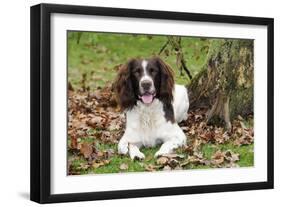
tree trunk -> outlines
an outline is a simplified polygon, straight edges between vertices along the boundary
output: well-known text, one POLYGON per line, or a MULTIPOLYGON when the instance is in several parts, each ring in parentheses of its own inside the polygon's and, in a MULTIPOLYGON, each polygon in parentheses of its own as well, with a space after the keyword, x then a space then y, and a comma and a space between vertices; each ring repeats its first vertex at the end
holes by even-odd
POLYGON ((253 72, 254 68, 253 51, 253 40, 241 40, 219 39, 213 39, 210 45, 208 56, 205 66, 202 68, 201 72, 194 77, 189 85, 190 107, 193 108, 197 108, 204 107, 210 109, 207 116, 207 122, 212 122, 216 120, 223 120, 227 129, 231 129, 231 120, 238 115, 243 116, 253 113, 253 72))

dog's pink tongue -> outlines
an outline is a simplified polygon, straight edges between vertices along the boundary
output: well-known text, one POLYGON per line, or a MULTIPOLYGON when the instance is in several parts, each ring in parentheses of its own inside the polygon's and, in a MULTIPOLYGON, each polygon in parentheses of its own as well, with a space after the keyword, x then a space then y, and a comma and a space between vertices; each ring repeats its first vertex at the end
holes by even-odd
POLYGON ((142 101, 147 104, 151 103, 153 100, 153 96, 149 94, 147 95, 145 95, 141 96, 142 101))

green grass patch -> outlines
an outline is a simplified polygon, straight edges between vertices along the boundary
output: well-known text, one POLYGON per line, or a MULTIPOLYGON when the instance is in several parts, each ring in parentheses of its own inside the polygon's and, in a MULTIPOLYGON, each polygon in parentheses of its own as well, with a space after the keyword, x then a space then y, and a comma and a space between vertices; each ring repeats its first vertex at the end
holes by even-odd
POLYGON ((253 166, 254 164, 254 152, 253 154, 254 148, 254 144, 247 145, 237 146, 231 143, 227 143, 229 144, 222 144, 218 145, 210 144, 204 144, 202 147, 202 152, 205 158, 206 157, 207 159, 211 159, 212 155, 217 151, 219 150, 223 151, 230 150, 235 153, 238 153, 240 158, 240 159, 237 163, 240 167, 244 167, 253 166))
MULTIPOLYGON (((87 74, 87 85, 93 88, 104 85, 108 81, 112 82, 116 76, 116 72, 113 68, 117 65, 126 63, 131 58, 139 57, 140 58, 148 58, 159 53, 160 50, 167 40, 166 36, 152 36, 143 35, 121 34, 83 32, 83 33, 78 44, 77 41, 79 32, 68 32, 68 78, 74 87, 79 87, 82 79, 82 74, 87 74)), ((205 63, 209 44, 209 40, 200 38, 182 37, 183 53, 187 62, 187 66, 193 75, 197 74, 205 63)), ((165 61, 171 65, 174 70, 176 82, 180 84, 189 84, 189 79, 183 70, 183 75, 181 75, 176 63, 176 56, 175 52, 164 52, 161 56, 165 61)))
MULTIPOLYGON (((138 161, 140 160, 131 160, 131 158, 127 155, 122 155, 116 154, 112 157, 110 159, 110 163, 107 165, 102 166, 98 168, 89 170, 87 173, 107 173, 128 172, 138 172, 145 171, 145 166, 151 164, 155 164, 156 160, 154 157, 154 155, 159 148, 160 147, 156 147, 154 148, 142 148, 141 150, 145 155, 146 156, 144 160, 138 161), (129 169, 125 170, 121 170, 120 167, 121 164, 127 164, 129 169)), ((105 144, 100 144, 96 145, 98 149, 99 150, 114 149, 116 153, 117 151, 117 145, 105 144)))
MULTIPOLYGON (((143 152, 146 156, 144 160, 131 160, 128 155, 121 155, 117 154, 117 144, 107 144, 101 143, 94 139, 95 146, 98 151, 102 151, 112 149, 116 152, 113 156, 109 158, 109 163, 105 165, 95 168, 91 167, 87 169, 82 169, 84 168, 80 166, 86 165, 88 161, 81 156, 74 156, 69 153, 69 159, 75 158, 72 162, 72 167, 78 171, 82 174, 88 174, 92 173, 96 174, 128 172, 142 172, 147 170, 144 168, 150 164, 157 166, 156 162, 157 160, 153 155, 159 150, 159 146, 152 148, 141 148, 141 152, 143 152), (124 170, 119 169, 121 164, 128 164, 128 169, 124 170)), ((212 155, 219 150, 223 151, 230 150, 235 153, 239 153, 241 159, 236 163, 241 167, 248 167, 254 165, 254 161, 253 144, 249 145, 240 146, 236 146, 230 143, 217 145, 207 143, 207 144, 202 145, 201 151, 203 155, 207 160, 211 160, 212 155)), ((201 164, 189 164, 182 169, 208 169, 213 167, 201 164)), ((179 154, 185 155, 185 159, 189 156, 180 148, 175 151, 179 154)), ((82 141, 90 141, 86 139, 82 141)), ((157 171, 161 169, 156 168, 157 171)))

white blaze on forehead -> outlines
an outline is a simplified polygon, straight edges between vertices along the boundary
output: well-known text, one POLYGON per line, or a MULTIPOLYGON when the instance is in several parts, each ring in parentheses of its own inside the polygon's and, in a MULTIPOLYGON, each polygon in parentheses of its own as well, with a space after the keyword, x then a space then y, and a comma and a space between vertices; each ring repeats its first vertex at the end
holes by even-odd
POLYGON ((148 63, 146 60, 143 60, 141 66, 142 64, 143 72, 143 78, 142 76, 141 81, 145 80, 149 80, 152 81, 152 78, 148 75, 147 71, 147 67, 148 63))
POLYGON ((143 60, 142 63, 142 67, 144 72, 144 76, 147 76, 147 66, 148 62, 145 60, 143 60))

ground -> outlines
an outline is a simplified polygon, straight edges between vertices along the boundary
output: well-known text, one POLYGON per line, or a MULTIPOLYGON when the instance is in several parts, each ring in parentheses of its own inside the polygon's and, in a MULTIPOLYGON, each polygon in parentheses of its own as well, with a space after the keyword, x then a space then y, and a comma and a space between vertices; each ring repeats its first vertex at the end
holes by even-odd
MULTIPOLYGON (((254 166, 253 121, 253 116, 243 117, 239 116, 233 120, 233 126, 231 131, 227 131, 221 126, 207 125, 205 121, 207 109, 197 109, 189 112, 188 120, 180 124, 187 137, 187 145, 176 150, 174 154, 169 155, 155 159, 154 154, 160 147, 140 149, 147 157, 143 160, 132 160, 127 156, 117 155, 117 144, 124 130, 125 119, 116 103, 111 86, 117 73, 118 67, 132 57, 149 57, 158 53, 167 40, 165 36, 129 35, 124 35, 101 33, 88 33, 68 32, 68 79, 69 85, 68 98, 68 174, 108 173, 125 172, 169 170, 194 169, 225 167, 243 167, 254 166)), ((205 63, 210 42, 208 39, 187 37, 182 39, 183 49, 188 68, 193 76, 197 74, 205 63)), ((177 65, 175 52, 167 48, 162 54, 162 58, 174 68, 176 82, 180 84, 188 84, 190 80, 185 74, 181 75, 177 65)))

